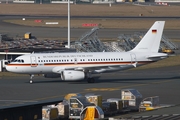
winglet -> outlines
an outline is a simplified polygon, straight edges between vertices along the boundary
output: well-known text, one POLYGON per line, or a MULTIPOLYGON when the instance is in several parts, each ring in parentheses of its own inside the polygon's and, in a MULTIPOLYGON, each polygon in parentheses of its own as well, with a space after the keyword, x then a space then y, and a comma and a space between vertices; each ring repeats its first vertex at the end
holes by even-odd
POLYGON ((156 21, 148 31, 142 39, 135 48, 130 51, 135 52, 155 52, 157 53, 159 49, 160 43, 161 40, 164 27, 165 21, 156 21))

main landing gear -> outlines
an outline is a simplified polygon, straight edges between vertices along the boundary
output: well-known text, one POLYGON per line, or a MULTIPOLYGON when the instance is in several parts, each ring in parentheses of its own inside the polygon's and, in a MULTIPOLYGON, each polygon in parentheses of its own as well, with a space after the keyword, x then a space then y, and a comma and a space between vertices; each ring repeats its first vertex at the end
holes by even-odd
POLYGON ((34 76, 33 74, 30 75, 30 79, 29 83, 32 84, 33 82, 33 80, 32 80, 34 76))
POLYGON ((91 72, 86 72, 86 79, 88 83, 95 83, 95 79, 92 77, 91 72))
POLYGON ((95 79, 93 78, 87 78, 87 82, 90 83, 95 83, 95 79))

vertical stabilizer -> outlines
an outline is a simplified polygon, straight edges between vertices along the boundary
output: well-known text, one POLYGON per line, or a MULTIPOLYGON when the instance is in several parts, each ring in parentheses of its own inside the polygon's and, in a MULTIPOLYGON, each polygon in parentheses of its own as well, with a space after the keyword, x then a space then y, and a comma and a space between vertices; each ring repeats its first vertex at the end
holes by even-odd
POLYGON ((133 52, 155 52, 157 53, 159 49, 160 43, 161 40, 164 27, 165 21, 156 21, 145 35, 137 45, 134 49, 130 50, 133 52))

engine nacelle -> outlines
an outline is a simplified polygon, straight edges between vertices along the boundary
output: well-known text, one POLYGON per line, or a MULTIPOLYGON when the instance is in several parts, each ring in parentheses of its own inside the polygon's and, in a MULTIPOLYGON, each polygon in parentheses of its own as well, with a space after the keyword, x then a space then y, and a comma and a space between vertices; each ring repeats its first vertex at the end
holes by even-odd
POLYGON ((62 71, 61 75, 61 79, 66 81, 70 80, 68 81, 72 81, 81 80, 85 78, 85 73, 82 71, 78 71, 68 70, 64 70, 66 71, 62 71))
POLYGON ((62 76, 59 74, 54 73, 50 73, 48 74, 44 74, 44 77, 47 78, 58 78, 62 76))

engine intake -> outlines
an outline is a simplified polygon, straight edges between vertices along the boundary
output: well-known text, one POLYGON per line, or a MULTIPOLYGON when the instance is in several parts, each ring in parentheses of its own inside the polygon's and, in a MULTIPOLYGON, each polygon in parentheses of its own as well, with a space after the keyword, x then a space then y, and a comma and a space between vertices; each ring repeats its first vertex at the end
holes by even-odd
POLYGON ((72 81, 81 80, 85 78, 85 73, 82 71, 78 71, 68 70, 64 70, 66 71, 62 71, 61 75, 61 79, 67 81, 72 81))

